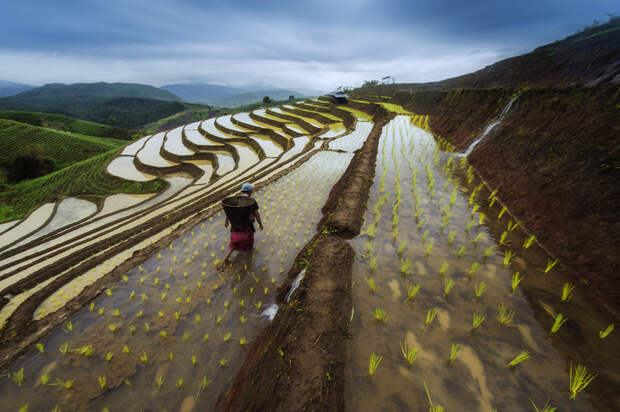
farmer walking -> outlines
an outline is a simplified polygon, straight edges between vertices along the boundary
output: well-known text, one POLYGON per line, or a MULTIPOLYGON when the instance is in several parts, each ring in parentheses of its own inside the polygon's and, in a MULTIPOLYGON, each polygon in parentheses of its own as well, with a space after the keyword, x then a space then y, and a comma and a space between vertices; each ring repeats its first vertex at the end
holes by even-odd
POLYGON ((261 232, 263 229, 263 224, 260 216, 258 203, 252 196, 255 187, 250 183, 244 183, 241 187, 241 196, 249 198, 251 201, 248 206, 243 208, 246 215, 238 217, 235 222, 230 222, 228 214, 225 223, 226 228, 230 225, 231 230, 229 247, 228 251, 222 262, 222 267, 228 264, 230 256, 234 250, 241 251, 245 251, 252 250, 254 246, 254 221, 257 221, 261 232))

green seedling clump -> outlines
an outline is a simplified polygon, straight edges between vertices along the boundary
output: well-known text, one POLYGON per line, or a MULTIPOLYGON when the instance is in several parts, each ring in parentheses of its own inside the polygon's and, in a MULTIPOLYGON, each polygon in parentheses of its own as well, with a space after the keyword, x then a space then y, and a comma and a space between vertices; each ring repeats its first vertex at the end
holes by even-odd
POLYGON ((514 367, 520 363, 530 358, 530 354, 526 351, 522 351, 522 352, 518 354, 515 358, 508 363, 509 368, 510 367, 514 367))
POLYGON ((569 381, 570 399, 575 399, 576 395, 588 386, 597 375, 588 375, 587 372, 586 367, 578 364, 575 368, 571 362, 569 372, 569 381))
POLYGON ((383 358, 382 356, 377 356, 374 352, 370 354, 369 363, 369 376, 373 376, 373 375, 381 362, 383 358))
POLYGON ((409 346, 406 340, 405 338, 401 344, 400 342, 401 352, 408 366, 411 366, 417 357, 417 349, 411 348, 409 346))
POLYGON ((614 323, 612 323, 604 330, 599 331, 599 337, 602 339, 606 338, 614 329, 614 323))
POLYGON ((510 326, 512 323, 514 316, 514 311, 510 310, 508 310, 504 304, 500 303, 498 306, 498 320, 502 325, 506 326, 510 326))

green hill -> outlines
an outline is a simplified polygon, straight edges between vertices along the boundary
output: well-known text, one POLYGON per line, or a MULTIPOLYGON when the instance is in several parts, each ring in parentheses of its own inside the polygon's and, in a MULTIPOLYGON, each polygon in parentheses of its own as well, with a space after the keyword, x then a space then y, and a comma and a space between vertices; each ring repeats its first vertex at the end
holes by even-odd
POLYGON ((168 91, 145 85, 116 83, 112 84, 103 83, 66 85, 60 84, 50 84, 12 96, 0 98, 0 110, 41 112, 61 114, 116 127, 129 128, 139 128, 143 125, 188 109, 178 97, 168 91))
POLYGON ((90 136, 74 133, 64 132, 47 128, 33 126, 11 120, 0 119, 0 146, 4 148, 0 153, 0 175, 11 181, 16 181, 24 178, 31 177, 65 167, 71 164, 97 155, 119 147, 127 143, 123 140, 90 136), (34 165, 23 158, 40 159, 34 165), (26 169, 35 169, 39 166, 41 170, 23 170, 26 169))
POLYGON ((109 126, 93 122, 77 119, 73 117, 58 114, 50 113, 19 111, 0 111, 0 119, 14 120, 21 123, 69 132, 77 133, 91 136, 108 137, 118 139, 131 139, 136 132, 134 130, 122 129, 109 126))
POLYGON ((116 193, 150 193, 162 190, 166 183, 158 179, 147 182, 133 182, 109 175, 105 171, 107 164, 120 153, 120 149, 113 149, 97 156, 76 163, 68 167, 38 178, 24 181, 14 185, 10 185, 0 192, 0 222, 22 218, 39 205, 47 202, 56 201, 69 196, 77 196, 95 201, 99 198, 116 193))
POLYGON ((54 83, 31 89, 14 96, 23 99, 49 99, 50 101, 57 99, 91 100, 95 98, 134 97, 170 101, 180 101, 181 99, 171 92, 148 85, 128 83, 113 83, 100 82, 96 83, 84 83, 66 84, 54 83))

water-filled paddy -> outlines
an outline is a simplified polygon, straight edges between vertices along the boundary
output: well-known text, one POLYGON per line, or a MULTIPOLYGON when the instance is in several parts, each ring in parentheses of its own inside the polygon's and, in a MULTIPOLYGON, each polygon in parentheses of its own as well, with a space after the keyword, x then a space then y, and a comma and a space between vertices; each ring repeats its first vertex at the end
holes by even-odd
POLYGON ((353 276, 353 307, 345 395, 348 409, 358 411, 395 410, 428 410, 430 406, 425 383, 434 406, 441 405, 447 410, 504 411, 532 411, 531 399, 540 409, 548 401, 561 411, 611 410, 620 403, 614 387, 618 381, 618 338, 612 334, 602 340, 599 335, 614 319, 579 280, 566 278, 558 265, 543 274, 550 259, 535 243, 525 249, 524 243, 528 238, 499 203, 459 159, 439 150, 430 135, 412 126, 408 116, 399 116, 385 128, 381 139, 375 179, 365 218, 365 233, 350 241, 358 253, 353 276), (570 364, 586 366, 588 374, 599 374, 586 390, 569 399, 570 364), (383 357, 373 375, 369 376, 370 357, 372 353, 383 357), (513 367, 508 364, 524 350, 531 357, 513 367), (555 318, 560 312, 569 320, 552 333, 555 318), (567 282, 573 288, 569 300, 562 301, 562 289, 567 282), (409 366, 403 352, 416 359, 409 366), (482 324, 474 329, 474 314, 482 324), (504 323, 500 323, 500 311, 504 308, 504 323), (450 361, 452 350, 457 355, 450 361))
MULTIPOLYGON (((110 283, 105 293, 67 319, 62 328, 58 328, 41 341, 46 354, 40 354, 35 347, 1 373, 18 372, 23 366, 24 380, 19 386, 10 379, 0 379, 0 391, 3 395, 3 406, 13 411, 27 403, 30 410, 47 410, 57 405, 64 410, 100 410, 105 407, 114 410, 124 408, 130 403, 136 410, 164 405, 169 411, 181 408, 211 409, 245 357, 247 345, 269 320, 261 314, 274 302, 274 291, 298 252, 314 234, 319 212, 332 186, 348 165, 351 154, 319 152, 297 169, 256 193, 265 227, 263 232, 257 232, 255 253, 233 255, 233 267, 223 272, 215 271, 214 266, 223 255, 228 241, 228 232, 224 227, 223 215, 219 213, 199 224, 169 246, 159 251, 138 267, 126 273, 120 281, 110 283), (64 388, 70 381, 71 389, 64 388)), ((62 300, 62 295, 58 294, 54 298, 62 300)))

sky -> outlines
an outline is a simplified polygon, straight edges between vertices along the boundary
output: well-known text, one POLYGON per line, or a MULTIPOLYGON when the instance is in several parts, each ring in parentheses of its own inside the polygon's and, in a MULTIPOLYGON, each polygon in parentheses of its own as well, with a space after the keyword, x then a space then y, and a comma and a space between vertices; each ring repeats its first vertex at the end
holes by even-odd
POLYGON ((176 83, 207 83, 235 86, 272 86, 296 90, 307 89, 325 91, 340 86, 358 86, 364 81, 391 75, 399 82, 420 82, 435 81, 472 72, 502 59, 525 53, 541 45, 561 39, 598 20, 606 21, 609 13, 620 13, 618 0, 523 0, 516 2, 501 0, 462 1, 458 0, 312 0, 279 1, 117 0, 0 0, 0 80, 36 85, 54 82, 65 83, 108 81, 142 83, 157 86, 176 83))

